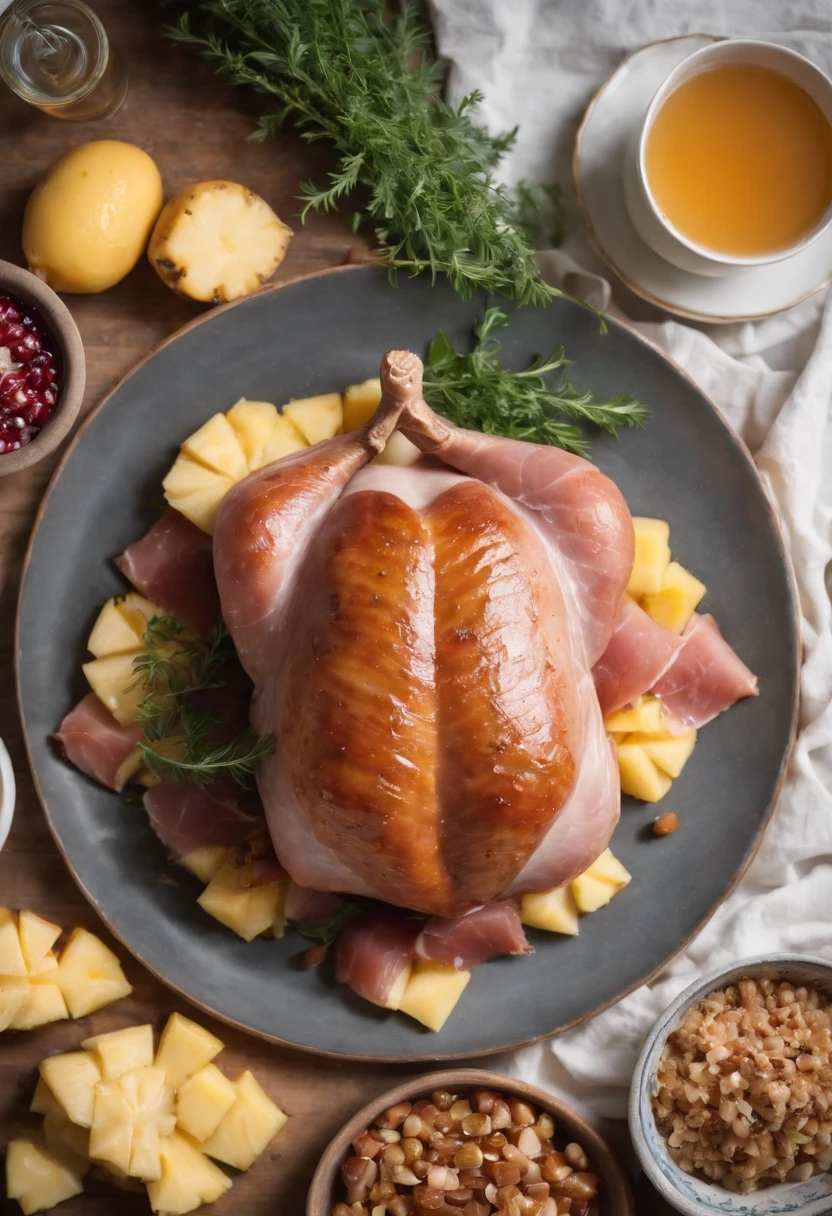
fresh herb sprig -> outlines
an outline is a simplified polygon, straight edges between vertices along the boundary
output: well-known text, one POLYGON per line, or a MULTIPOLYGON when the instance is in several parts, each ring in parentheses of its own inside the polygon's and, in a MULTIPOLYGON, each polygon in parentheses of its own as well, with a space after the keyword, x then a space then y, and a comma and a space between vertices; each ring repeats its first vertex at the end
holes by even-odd
POLYGON ((337 938, 344 926, 365 910, 361 906, 351 903, 345 903, 330 919, 320 922, 307 919, 288 920, 287 924, 304 937, 324 945, 330 945, 337 938))
POLYGON ((494 169, 515 138, 515 131, 494 137, 471 122, 470 114, 482 97, 475 90, 455 106, 440 99, 441 68, 432 56, 430 28, 407 0, 394 13, 386 0, 189 0, 180 24, 167 32, 176 40, 197 45, 211 64, 232 84, 251 86, 268 100, 253 137, 273 136, 290 118, 308 141, 328 140, 336 149, 337 164, 325 186, 307 183, 301 188, 305 209, 326 212, 348 202, 354 207, 353 227, 367 226, 375 233, 380 256, 391 269, 447 275, 457 292, 467 298, 479 290, 502 293, 522 303, 543 304, 559 292, 543 283, 536 269, 528 230, 533 198, 525 189, 517 201, 494 177, 494 169))
POLYGON ((184 627, 170 613, 152 617, 143 636, 145 651, 134 663, 136 684, 144 692, 136 714, 145 738, 138 743, 146 766, 152 774, 171 781, 185 781, 201 786, 222 775, 246 787, 261 760, 273 751, 273 738, 259 736, 249 727, 223 742, 211 741, 212 731, 223 719, 200 695, 214 690, 233 687, 235 680, 244 679, 229 634, 220 620, 205 641, 184 627))
POLYGON ((621 426, 644 426, 649 414, 648 407, 629 394, 617 395, 607 401, 597 401, 591 392, 579 390, 564 376, 567 360, 563 348, 544 358, 535 359, 525 370, 515 371, 502 365, 499 358, 501 347, 493 332, 510 324, 507 317, 498 307, 489 308, 474 329, 476 342, 470 353, 457 352, 444 331, 437 334, 430 346, 424 376, 424 397, 432 408, 459 426, 516 439, 557 446, 584 456, 589 450, 589 441, 580 424, 588 423, 614 436, 621 426), (556 373, 559 381, 551 388, 546 379, 556 373))

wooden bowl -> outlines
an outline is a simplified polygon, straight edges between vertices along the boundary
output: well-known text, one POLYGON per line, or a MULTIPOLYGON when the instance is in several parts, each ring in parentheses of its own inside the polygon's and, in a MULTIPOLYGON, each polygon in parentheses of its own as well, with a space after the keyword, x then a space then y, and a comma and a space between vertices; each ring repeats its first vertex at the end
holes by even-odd
POLYGON ((35 305, 58 345, 62 361, 63 385, 53 415, 31 442, 15 451, 0 455, 0 478, 18 472, 35 464, 56 449, 66 436, 78 415, 85 387, 85 356, 79 331, 68 309, 56 293, 35 275, 20 267, 0 260, 0 294, 7 293, 35 305))
POLYGON ((307 1199, 306 1216, 332 1216, 341 1163, 351 1152, 351 1143, 380 1113, 398 1102, 428 1097, 436 1089, 446 1089, 454 1093, 475 1089, 491 1089, 531 1102, 554 1117, 560 1140, 565 1129, 569 1140, 579 1143, 587 1153, 592 1171, 600 1176, 603 1188, 600 1216, 635 1216, 636 1210, 628 1180, 611 1149, 599 1134, 570 1108, 544 1091, 522 1081, 495 1072, 466 1068, 431 1073, 411 1080, 381 1094, 356 1114, 333 1139, 323 1154, 313 1178, 307 1199))

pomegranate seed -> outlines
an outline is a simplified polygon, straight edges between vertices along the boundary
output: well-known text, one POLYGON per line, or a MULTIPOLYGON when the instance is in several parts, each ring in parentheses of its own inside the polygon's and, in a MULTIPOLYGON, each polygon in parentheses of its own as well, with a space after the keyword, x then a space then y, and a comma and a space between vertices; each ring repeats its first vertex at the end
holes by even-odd
POLYGON ((18 449, 33 439, 53 415, 60 392, 60 363, 51 335, 36 310, 7 294, 0 294, 0 346, 6 347, 13 364, 22 365, 0 376, 0 454, 18 449))

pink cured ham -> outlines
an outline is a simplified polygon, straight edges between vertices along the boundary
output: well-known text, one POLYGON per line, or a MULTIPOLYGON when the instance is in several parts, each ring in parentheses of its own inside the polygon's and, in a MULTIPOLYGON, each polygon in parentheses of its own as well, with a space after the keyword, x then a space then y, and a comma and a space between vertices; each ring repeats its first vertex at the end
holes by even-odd
POLYGON ((207 636, 219 615, 219 597, 214 576, 212 539, 173 508, 168 507, 160 518, 142 538, 129 546, 114 562, 137 590, 200 636, 207 636))
POLYGON ((290 881, 283 910, 288 920, 302 920, 318 923, 326 922, 338 913, 345 903, 339 896, 324 892, 320 892, 301 887, 290 881))
POLYGON ((450 919, 434 917, 426 923, 417 941, 416 953, 419 957, 454 966, 458 970, 467 970, 497 956, 522 954, 532 951, 523 929, 516 902, 512 900, 499 900, 483 906, 460 918, 450 919))
POLYGON ((603 654, 593 669, 593 678, 602 712, 605 716, 630 703, 655 685, 668 670, 683 646, 683 639, 652 620, 644 610, 628 597, 624 597, 616 614, 612 636, 603 654))
POLYGON ((508 893, 559 886, 586 868, 606 847, 619 813, 619 782, 590 673, 612 634, 614 616, 633 566, 633 524, 619 490, 590 463, 560 450, 464 431, 437 418, 421 398, 421 366, 415 356, 392 352, 382 363, 382 404, 364 427, 283 459, 240 482, 222 503, 214 539, 215 565, 224 618, 255 688, 251 720, 259 733, 277 735, 276 753, 261 766, 258 783, 278 856, 295 883, 311 889, 372 897, 432 915, 457 917, 508 893), (398 425, 425 456, 406 469, 368 463, 398 425))
POLYGON ((338 937, 335 953, 336 981, 347 985, 360 995, 375 1004, 384 1006, 414 955, 419 923, 389 909, 382 912, 372 911, 349 922, 338 937))
POLYGON ((204 844, 230 847, 243 844, 261 821, 254 812, 257 799, 227 779, 218 779, 203 788, 187 783, 160 782, 146 791, 143 802, 154 831, 176 861, 204 844))
POLYGON ((135 750, 142 733, 138 724, 121 726, 95 694, 89 693, 64 718, 54 736, 66 758, 85 774, 101 784, 115 790, 121 789, 124 783, 119 778, 119 770, 135 750))
POLYGON ((683 635, 681 649, 666 673, 650 689, 675 716, 687 725, 700 728, 741 699, 758 695, 758 680, 723 638, 716 622, 712 616, 695 614, 683 635))

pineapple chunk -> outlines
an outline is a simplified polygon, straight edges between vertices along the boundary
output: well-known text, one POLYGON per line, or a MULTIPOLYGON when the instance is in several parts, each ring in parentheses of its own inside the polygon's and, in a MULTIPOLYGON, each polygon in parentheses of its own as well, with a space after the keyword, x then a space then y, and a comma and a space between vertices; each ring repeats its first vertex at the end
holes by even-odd
POLYGON ((522 922, 528 926, 569 935, 578 935, 578 909, 569 885, 545 891, 526 894, 522 898, 520 912, 522 922))
POLYGON ((102 658, 111 655, 140 650, 142 646, 142 635, 135 630, 131 621, 118 609, 116 598, 110 598, 103 606, 97 618, 87 642, 87 648, 95 658, 102 658))
POLYGON ((680 775, 696 744, 697 730, 691 728, 673 738, 656 740, 637 737, 632 741, 641 743, 645 753, 661 772, 674 779, 680 775))
POLYGON ((617 745, 617 753, 621 791, 645 802, 656 803, 668 793, 673 779, 661 771, 646 753, 642 744, 621 741, 617 745))
POLYGON ((212 535, 220 505, 225 496, 235 483, 230 477, 207 468, 184 454, 180 454, 169 471, 163 482, 164 495, 169 504, 207 534, 212 535))
POLYGON ((261 401, 250 401, 242 398, 226 412, 226 418, 234 430, 245 455, 249 470, 255 470, 263 465, 262 454, 271 436, 278 413, 274 404, 261 401))
POLYGON ((141 769, 143 761, 143 755, 141 749, 137 746, 122 763, 119 767, 116 773, 114 783, 114 788, 116 792, 120 792, 131 778, 141 769))
POLYGON ((33 982, 30 978, 28 990, 18 1010, 9 1023, 9 1028, 15 1030, 29 1030, 55 1021, 67 1019, 69 1015, 66 1004, 59 986, 54 982, 33 982))
POLYGON ((417 447, 399 431, 394 431, 389 437, 382 452, 374 458, 373 463, 403 467, 410 466, 421 454, 417 447))
POLYGON ((216 473, 223 474, 236 483, 248 474, 248 464, 245 453, 234 428, 225 414, 217 413, 185 440, 181 447, 182 453, 216 473))
POLYGON ((440 1031, 471 978, 469 971, 458 971, 449 965, 416 958, 405 991, 399 1003, 399 1010, 421 1022, 431 1030, 440 1031))
POLYGON ((139 705, 145 694, 134 667, 134 660, 141 652, 137 651, 120 654, 113 654, 94 659, 82 665, 82 669, 92 690, 121 725, 128 725, 136 719, 139 705))
POLYGON ((83 928, 75 928, 59 959, 58 983, 67 1005, 71 1018, 83 1017, 131 993, 132 989, 123 972, 117 956, 98 938, 83 928))
POLYGON ((204 1141, 211 1135, 237 1099, 237 1091, 234 1084, 219 1071, 214 1064, 208 1064, 187 1080, 178 1092, 176 1102, 176 1117, 178 1126, 198 1141, 204 1141))
POLYGON ((123 1073, 118 1079, 102 1081, 95 1086, 89 1149, 91 1157, 131 1177, 138 1177, 148 1181, 161 1179, 159 1141, 173 1131, 175 1120, 173 1114, 173 1092, 162 1069, 151 1066, 142 1066, 123 1073))
POLYGON ((600 856, 584 873, 570 883, 570 887, 579 911, 588 914, 608 904, 615 894, 631 882, 631 876, 625 868, 614 856, 608 848, 600 856))
POLYGON ((30 988, 28 979, 17 976, 5 976, 0 976, 0 1032, 10 1028, 12 1023, 28 995, 30 988))
POLYGON ((46 960, 52 957, 51 950, 62 929, 27 910, 21 910, 18 919, 18 931, 21 950, 28 973, 32 973, 46 960))
POLYGON ((18 1201, 25 1216, 50 1208, 82 1192, 83 1188, 82 1178, 63 1163, 43 1145, 34 1139, 15 1139, 7 1145, 6 1160, 7 1196, 18 1201))
POLYGON ((159 1149, 161 1165, 161 1180, 148 1183, 147 1192, 153 1211, 166 1213, 170 1216, 179 1216, 195 1209, 205 1203, 212 1203, 231 1187, 231 1181, 224 1172, 211 1162, 189 1138, 179 1131, 174 1131, 169 1137, 160 1142, 159 1149))
POLYGON ((605 719, 605 729, 612 734, 623 734, 635 731, 651 734, 659 734, 663 731, 661 702, 657 698, 650 696, 642 696, 630 706, 614 712, 605 719))
POLYGON ((669 534, 669 524, 662 520, 639 517, 633 517, 633 524, 635 532, 635 556, 633 568, 627 588, 627 594, 637 599, 643 596, 656 594, 661 590, 664 577, 670 561, 669 534))
POLYGON ((129 1027, 89 1038, 82 1042, 82 1047, 93 1054, 99 1067, 103 1080, 113 1080, 128 1072, 138 1068, 152 1066, 154 1053, 153 1029, 150 1024, 129 1027))
POLYGON ((40 1075, 68 1118, 79 1126, 89 1128, 92 1120, 94 1088, 101 1079, 99 1067, 91 1054, 85 1051, 80 1051, 48 1057, 40 1063, 40 1075))
POLYGON ((343 415, 342 399, 340 393, 329 393, 314 397, 293 400, 283 408, 283 415, 289 418, 295 425, 309 445, 313 445, 324 440, 331 438, 342 431, 343 415))
POLYGON ((657 593, 644 595, 642 606, 651 618, 668 629, 678 634, 682 633, 707 590, 705 585, 678 563, 671 561, 665 570, 661 588, 657 593))
POLYGON ((267 441, 261 453, 258 464, 252 467, 260 468, 279 460, 286 456, 303 449, 309 445, 306 440, 292 420, 283 414, 278 414, 274 422, 271 435, 267 441))
POLYGON ((632 876, 614 855, 608 847, 592 864, 585 873, 589 874, 595 878, 607 882, 614 887, 616 891, 620 890, 631 882, 632 876))
POLYGON ((367 380, 359 384, 349 386, 345 389, 343 397, 343 432, 349 432, 359 428, 371 417, 380 403, 382 392, 380 379, 376 378, 367 380))
POLYGON ((210 1062, 223 1048, 224 1044, 215 1036, 196 1023, 178 1013, 173 1013, 169 1018, 161 1037, 155 1060, 155 1066, 166 1073, 169 1085, 175 1090, 179 1090, 184 1082, 210 1062))
POLYGON ((244 1170, 249 1168, 287 1121, 287 1116, 264 1092, 250 1071, 246 1071, 235 1081, 236 1099, 234 1104, 221 1120, 212 1135, 202 1143, 201 1148, 207 1154, 237 1169, 244 1170))
POLYGON ((0 908, 0 976, 21 977, 25 978, 28 973, 21 947, 17 917, 13 911, 5 908, 0 908))
POLYGON ((60 1109, 43 1077, 39 1075, 35 1091, 29 1108, 30 1112, 44 1115, 49 1111, 53 1109, 60 1109))
POLYGON ((285 897, 285 884, 279 881, 265 884, 259 887, 246 887, 244 883, 248 880, 250 867, 236 868, 226 863, 216 873, 197 901, 201 907, 212 916, 247 941, 273 928, 285 897))
POLYGON ((226 859, 228 849, 221 845, 204 845, 198 847, 182 857, 181 862, 185 867, 204 883, 209 883, 226 859))

